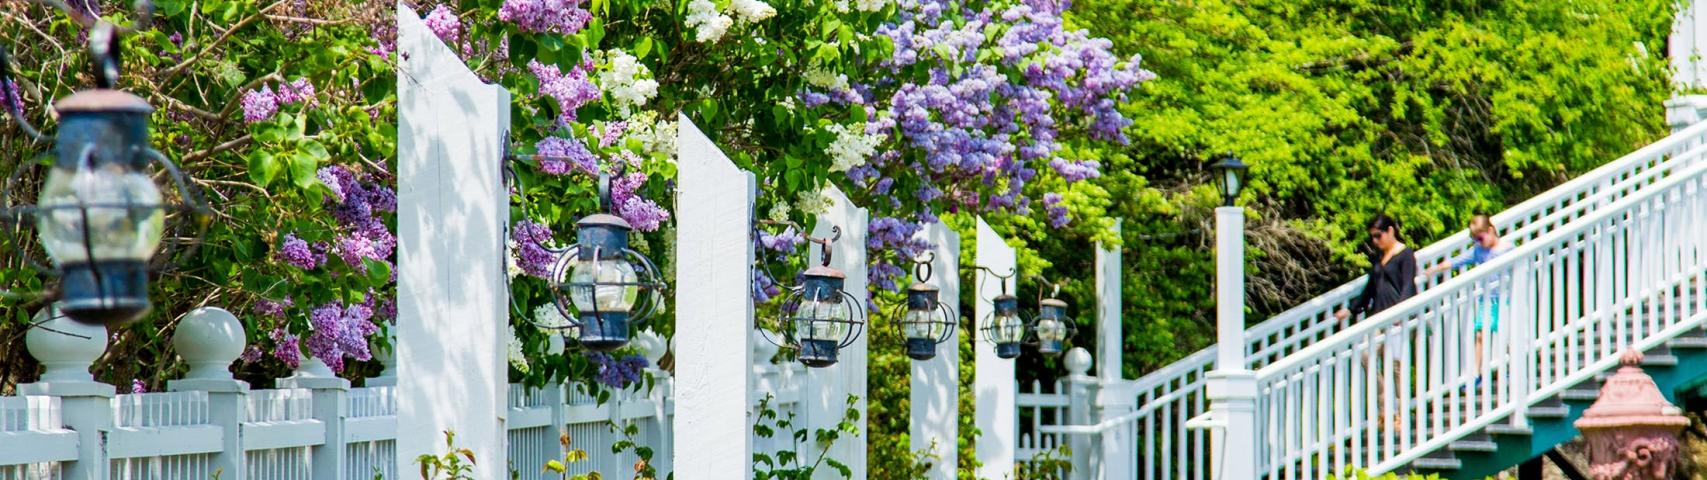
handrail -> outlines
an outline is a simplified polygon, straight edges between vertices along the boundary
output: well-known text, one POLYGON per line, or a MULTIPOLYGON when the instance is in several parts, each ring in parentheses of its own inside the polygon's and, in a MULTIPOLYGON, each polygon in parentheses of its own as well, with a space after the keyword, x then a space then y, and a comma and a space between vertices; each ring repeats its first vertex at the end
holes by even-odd
POLYGON ((1341 348, 1353 342, 1366 340, 1365 336, 1373 331, 1386 328, 1401 315, 1408 315, 1413 308, 1404 308, 1407 304, 1416 305, 1439 301, 1461 288, 1472 287, 1489 277, 1501 274, 1505 268, 1527 260, 1529 256, 1564 238, 1582 233, 1586 228, 1617 215, 1626 214, 1631 207, 1650 200, 1657 195, 1671 193, 1670 189, 1685 181, 1707 173, 1707 162, 1690 167, 1632 195, 1623 198, 1608 207, 1600 208, 1533 241, 1527 242, 1469 272, 1458 275, 1436 287, 1423 292, 1335 334, 1323 341, 1317 342, 1256 371, 1259 383, 1302 366, 1324 352, 1341 348))

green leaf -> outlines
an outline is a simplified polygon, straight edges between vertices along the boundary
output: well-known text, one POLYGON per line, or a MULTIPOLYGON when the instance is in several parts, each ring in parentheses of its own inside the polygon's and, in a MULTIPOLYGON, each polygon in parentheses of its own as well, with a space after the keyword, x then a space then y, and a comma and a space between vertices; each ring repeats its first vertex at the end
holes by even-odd
POLYGON ((643 36, 633 48, 634 54, 637 58, 643 59, 651 52, 653 45, 653 39, 649 36, 643 36))
POLYGON ((291 178, 295 186, 301 189, 308 189, 314 186, 317 182, 316 174, 318 165, 315 157, 305 152, 299 151, 291 157, 291 178))
POLYGON ((544 471, 549 471, 561 474, 566 473, 566 466, 558 460, 549 460, 544 467, 544 471))
POLYGON ((370 258, 365 258, 362 260, 367 271, 367 275, 370 285, 377 286, 382 286, 390 282, 391 268, 386 262, 370 258))
POLYGON ((270 152, 258 151, 249 155, 247 160, 249 177, 253 183, 263 188, 269 185, 277 176, 281 168, 280 162, 270 152))

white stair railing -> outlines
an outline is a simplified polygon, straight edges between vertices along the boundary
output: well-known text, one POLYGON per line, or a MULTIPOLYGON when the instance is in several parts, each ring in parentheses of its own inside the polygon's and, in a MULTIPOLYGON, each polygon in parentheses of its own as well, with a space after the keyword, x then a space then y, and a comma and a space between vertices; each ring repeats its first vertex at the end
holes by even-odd
MULTIPOLYGON (((1137 379, 1108 386, 1102 393, 1106 397, 1137 399, 1138 410, 1103 428, 1131 428, 1137 443, 1130 460, 1141 479, 1208 479, 1208 431, 1187 428, 1187 421, 1208 412, 1204 376, 1215 367, 1216 347, 1212 345, 1168 366, 1137 379)), ((1683 168, 1700 163, 1700 155, 1684 154, 1707 144, 1707 122, 1682 130, 1493 216, 1505 239, 1521 245, 1671 176, 1683 168)), ((1334 320, 1332 313, 1346 306, 1361 291, 1365 279, 1361 277, 1247 329, 1247 368, 1257 370, 1343 330, 1348 322, 1334 320)), ((1425 267, 1462 253, 1472 246, 1467 234, 1461 232, 1417 250, 1416 257, 1425 267)), ((1445 275, 1419 279, 1419 290, 1431 290, 1445 275)))
MULTIPOLYGON (((1500 421, 1523 428, 1528 408, 1615 366, 1622 348, 1651 349, 1707 321, 1707 201, 1707 162, 1695 165, 1547 233, 1482 266, 1458 276, 1258 371, 1258 468, 1272 479, 1326 478, 1356 466, 1376 475, 1398 469, 1500 421), (1480 369, 1475 366, 1474 326, 1490 303, 1499 305, 1499 331, 1489 321, 1482 329, 1489 357, 1480 369)), ((1684 155, 1697 157, 1707 151, 1701 147, 1684 155)))

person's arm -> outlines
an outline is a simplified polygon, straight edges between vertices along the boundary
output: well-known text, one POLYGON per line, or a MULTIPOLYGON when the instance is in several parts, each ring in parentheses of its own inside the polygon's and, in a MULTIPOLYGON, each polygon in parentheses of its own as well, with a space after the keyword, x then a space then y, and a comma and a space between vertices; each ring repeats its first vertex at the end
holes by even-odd
POLYGON ((1367 310, 1379 288, 1377 282, 1379 267, 1379 263, 1373 263, 1366 276, 1366 283, 1362 291, 1357 297, 1353 299, 1348 309, 1352 315, 1360 314, 1367 310))

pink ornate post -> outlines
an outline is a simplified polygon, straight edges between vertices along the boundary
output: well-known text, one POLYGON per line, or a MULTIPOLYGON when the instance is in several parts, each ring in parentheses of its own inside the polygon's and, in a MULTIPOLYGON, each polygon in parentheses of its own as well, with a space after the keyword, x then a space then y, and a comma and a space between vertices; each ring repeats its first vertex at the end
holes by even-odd
POLYGON ((1653 381, 1639 366, 1643 354, 1634 350, 1626 350, 1621 356, 1622 367, 1601 388, 1599 399, 1575 423, 1587 443, 1591 477, 1596 480, 1661 480, 1670 478, 1680 452, 1679 432, 1689 423, 1678 408, 1668 402, 1653 381))

